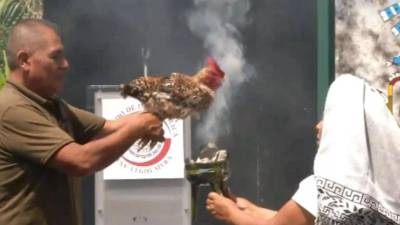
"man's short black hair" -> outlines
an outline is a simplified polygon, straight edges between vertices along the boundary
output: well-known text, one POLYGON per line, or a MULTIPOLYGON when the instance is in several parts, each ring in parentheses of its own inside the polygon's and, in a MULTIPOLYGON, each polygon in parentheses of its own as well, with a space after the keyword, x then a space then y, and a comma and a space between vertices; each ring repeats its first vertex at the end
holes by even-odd
POLYGON ((53 23, 43 19, 24 19, 15 24, 11 29, 8 36, 8 40, 6 46, 6 52, 9 66, 12 71, 18 67, 17 62, 17 55, 18 51, 23 49, 31 53, 37 48, 37 44, 41 39, 42 35, 41 28, 45 27, 53 30, 56 34, 60 36, 58 30, 57 26, 53 23))

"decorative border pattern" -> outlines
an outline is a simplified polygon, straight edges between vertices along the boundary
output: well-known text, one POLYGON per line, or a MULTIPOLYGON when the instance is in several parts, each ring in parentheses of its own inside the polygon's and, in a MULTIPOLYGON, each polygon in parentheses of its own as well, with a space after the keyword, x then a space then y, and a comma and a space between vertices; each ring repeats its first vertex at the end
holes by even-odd
POLYGON ((318 192, 318 206, 319 214, 315 224, 324 225, 371 225, 383 224, 391 225, 400 224, 400 215, 393 212, 384 207, 381 203, 372 197, 364 193, 354 190, 330 180, 321 177, 315 176, 318 192))

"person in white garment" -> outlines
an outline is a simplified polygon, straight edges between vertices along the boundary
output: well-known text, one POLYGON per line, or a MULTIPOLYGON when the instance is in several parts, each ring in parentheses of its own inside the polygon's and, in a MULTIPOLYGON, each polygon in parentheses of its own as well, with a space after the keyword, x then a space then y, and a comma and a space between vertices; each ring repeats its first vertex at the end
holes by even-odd
MULTIPOLYGON (((298 189, 292 197, 281 209, 277 211, 261 207, 244 198, 238 197, 235 203, 230 199, 218 194, 214 192, 209 193, 206 206, 207 210, 216 218, 235 225, 255 225, 260 224, 289 225, 313 225, 317 212, 317 191, 314 176, 310 175, 300 182, 298 189)), ((315 125, 317 144, 319 144, 322 133, 322 120, 315 125)))
POLYGON ((400 166, 398 162, 400 158, 400 128, 395 118, 386 105, 386 96, 380 91, 367 84, 364 80, 352 75, 341 75, 332 84, 329 89, 325 105, 320 143, 314 163, 314 175, 307 178, 301 182, 298 190, 291 199, 278 211, 271 210, 257 206, 243 198, 238 198, 236 203, 214 192, 210 193, 207 202, 207 210, 216 218, 234 225, 323 225, 400 224, 400 202, 398 198, 400 194, 400 166))

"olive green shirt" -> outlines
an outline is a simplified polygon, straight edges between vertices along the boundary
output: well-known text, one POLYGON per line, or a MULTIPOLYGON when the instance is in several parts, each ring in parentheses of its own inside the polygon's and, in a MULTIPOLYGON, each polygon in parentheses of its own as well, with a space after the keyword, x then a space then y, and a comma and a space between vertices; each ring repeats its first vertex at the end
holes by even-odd
POLYGON ((45 99, 25 88, 9 82, 0 90, 0 225, 73 225, 77 224, 74 195, 70 177, 63 173, 48 167, 46 164, 55 153, 68 143, 75 142, 84 144, 104 126, 105 120, 90 113, 71 106, 59 99, 45 99))

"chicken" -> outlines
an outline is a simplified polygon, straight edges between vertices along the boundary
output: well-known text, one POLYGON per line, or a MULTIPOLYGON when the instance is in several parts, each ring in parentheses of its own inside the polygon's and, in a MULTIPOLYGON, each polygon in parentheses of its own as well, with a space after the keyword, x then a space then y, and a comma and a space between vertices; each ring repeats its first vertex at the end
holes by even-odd
POLYGON ((213 58, 207 58, 207 66, 198 71, 195 75, 191 76, 179 73, 173 73, 169 76, 163 77, 158 76, 140 77, 129 82, 121 86, 121 95, 125 97, 130 96, 136 98, 143 104, 146 111, 151 112, 157 115, 162 119, 171 119, 176 118, 181 119, 185 118, 195 112, 205 111, 213 101, 215 91, 221 86, 224 79, 224 73, 213 58))

